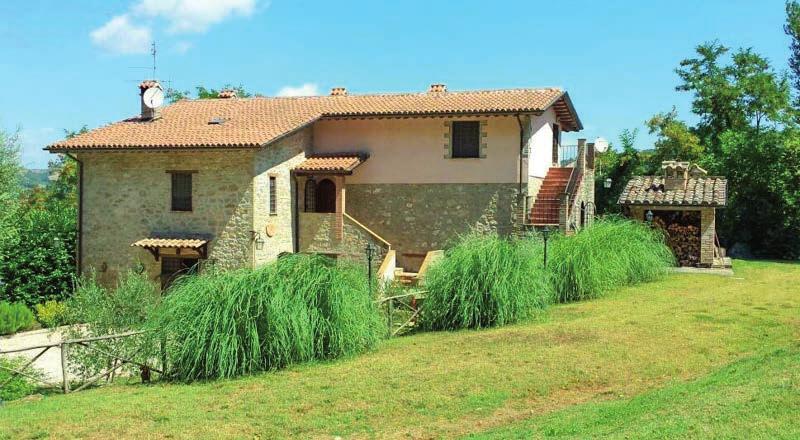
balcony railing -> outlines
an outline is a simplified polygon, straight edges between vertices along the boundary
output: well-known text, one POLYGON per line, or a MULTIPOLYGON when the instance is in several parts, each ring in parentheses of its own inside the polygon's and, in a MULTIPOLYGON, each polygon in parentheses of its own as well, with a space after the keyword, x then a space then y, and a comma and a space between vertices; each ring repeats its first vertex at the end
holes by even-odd
POLYGON ((578 156, 578 145, 564 145, 558 147, 558 167, 574 167, 578 156))

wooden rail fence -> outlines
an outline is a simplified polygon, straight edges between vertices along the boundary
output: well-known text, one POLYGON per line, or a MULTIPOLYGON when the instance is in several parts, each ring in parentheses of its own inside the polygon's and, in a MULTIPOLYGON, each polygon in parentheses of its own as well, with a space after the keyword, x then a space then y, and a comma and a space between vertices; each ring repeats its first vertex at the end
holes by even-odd
POLYGON ((90 344, 100 341, 119 339, 143 334, 143 331, 133 331, 117 334, 65 340, 60 342, 30 346, 8 350, 0 350, 0 355, 36 350, 42 350, 21 367, 14 369, 0 365, 1 368, 12 373, 0 386, 0 390, 18 376, 26 377, 35 381, 40 381, 35 376, 26 372, 43 355, 49 350, 56 347, 60 348, 61 368, 61 389, 65 394, 71 392, 68 370, 70 347, 77 345, 108 357, 112 362, 112 366, 107 371, 101 372, 85 380, 75 391, 80 391, 106 377, 110 376, 126 364, 136 365, 144 370, 156 372, 162 376, 166 359, 162 359, 162 368, 158 369, 143 362, 139 362, 132 359, 141 349, 129 356, 116 354, 96 347, 90 344))

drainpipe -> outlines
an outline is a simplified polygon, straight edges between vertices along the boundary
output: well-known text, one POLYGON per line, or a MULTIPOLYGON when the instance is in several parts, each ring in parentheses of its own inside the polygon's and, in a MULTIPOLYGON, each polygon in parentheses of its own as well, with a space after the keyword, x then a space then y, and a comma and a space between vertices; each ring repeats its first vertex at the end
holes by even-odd
POLYGON ((523 174, 523 163, 524 141, 524 128, 523 124, 521 120, 520 114, 516 114, 516 118, 520 128, 519 158, 519 170, 518 193, 521 198, 522 196, 523 174))
POLYGON ((292 204, 293 206, 292 210, 293 214, 293 231, 292 235, 293 243, 293 252, 296 253, 299 251, 299 209, 298 204, 300 203, 299 198, 299 185, 296 174, 292 171, 291 175, 294 182, 294 199, 292 204))
POLYGON ((65 155, 75 161, 78 166, 78 202, 77 225, 76 256, 76 260, 77 276, 80 277, 82 272, 82 242, 83 208, 84 169, 83 162, 73 155, 69 153, 65 153, 65 155))

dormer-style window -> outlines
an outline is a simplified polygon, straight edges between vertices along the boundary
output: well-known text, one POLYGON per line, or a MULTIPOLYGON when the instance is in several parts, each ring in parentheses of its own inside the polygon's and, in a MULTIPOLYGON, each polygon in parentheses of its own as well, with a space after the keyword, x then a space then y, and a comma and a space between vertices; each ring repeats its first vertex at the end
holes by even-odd
POLYGON ((451 139, 452 149, 452 158, 480 158, 480 121, 454 121, 452 124, 452 135, 451 139))
POLYGON ((192 177, 193 173, 189 171, 170 171, 171 179, 171 211, 192 211, 192 177))

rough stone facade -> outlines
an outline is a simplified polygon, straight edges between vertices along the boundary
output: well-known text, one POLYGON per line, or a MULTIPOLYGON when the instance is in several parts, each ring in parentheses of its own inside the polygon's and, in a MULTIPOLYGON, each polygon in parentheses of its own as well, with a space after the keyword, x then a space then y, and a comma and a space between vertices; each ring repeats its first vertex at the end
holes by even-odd
POLYGON ((366 244, 372 244, 376 250, 373 260, 373 270, 377 269, 389 249, 387 245, 376 238, 360 225, 348 217, 344 215, 343 235, 341 239, 337 238, 336 232, 337 217, 336 213, 323 213, 301 212, 299 224, 300 252, 319 253, 361 262, 366 260, 366 244))
POLYGON ((81 153, 78 157, 83 162, 84 174, 83 190, 82 271, 94 269, 100 282, 113 283, 119 274, 141 262, 150 277, 156 281, 160 273, 160 265, 149 252, 129 245, 145 237, 158 235, 201 236, 210 238, 208 259, 222 269, 249 266, 251 259, 250 233, 252 221, 252 164, 254 152, 243 150, 222 151, 81 153), (192 171, 192 211, 186 212, 171 211, 171 177, 167 171, 192 171))
POLYGON ((459 235, 468 232, 471 228, 489 221, 494 223, 499 233, 508 234, 513 232, 518 185, 513 183, 503 184, 348 184, 346 209, 349 214, 389 242, 397 250, 398 266, 415 269, 420 263, 426 252, 443 248, 459 235))
POLYGON ((313 130, 306 128, 260 150, 255 153, 253 164, 253 191, 254 203, 252 227, 265 242, 261 249, 254 248, 254 264, 257 266, 276 259, 279 254, 294 251, 294 236, 295 214, 292 203, 296 190, 294 180, 291 175, 291 169, 304 160, 306 152, 310 152, 313 146, 313 130), (270 177, 275 177, 277 202, 275 214, 270 214, 270 193, 269 189, 270 177), (275 235, 269 237, 269 231, 275 235))

